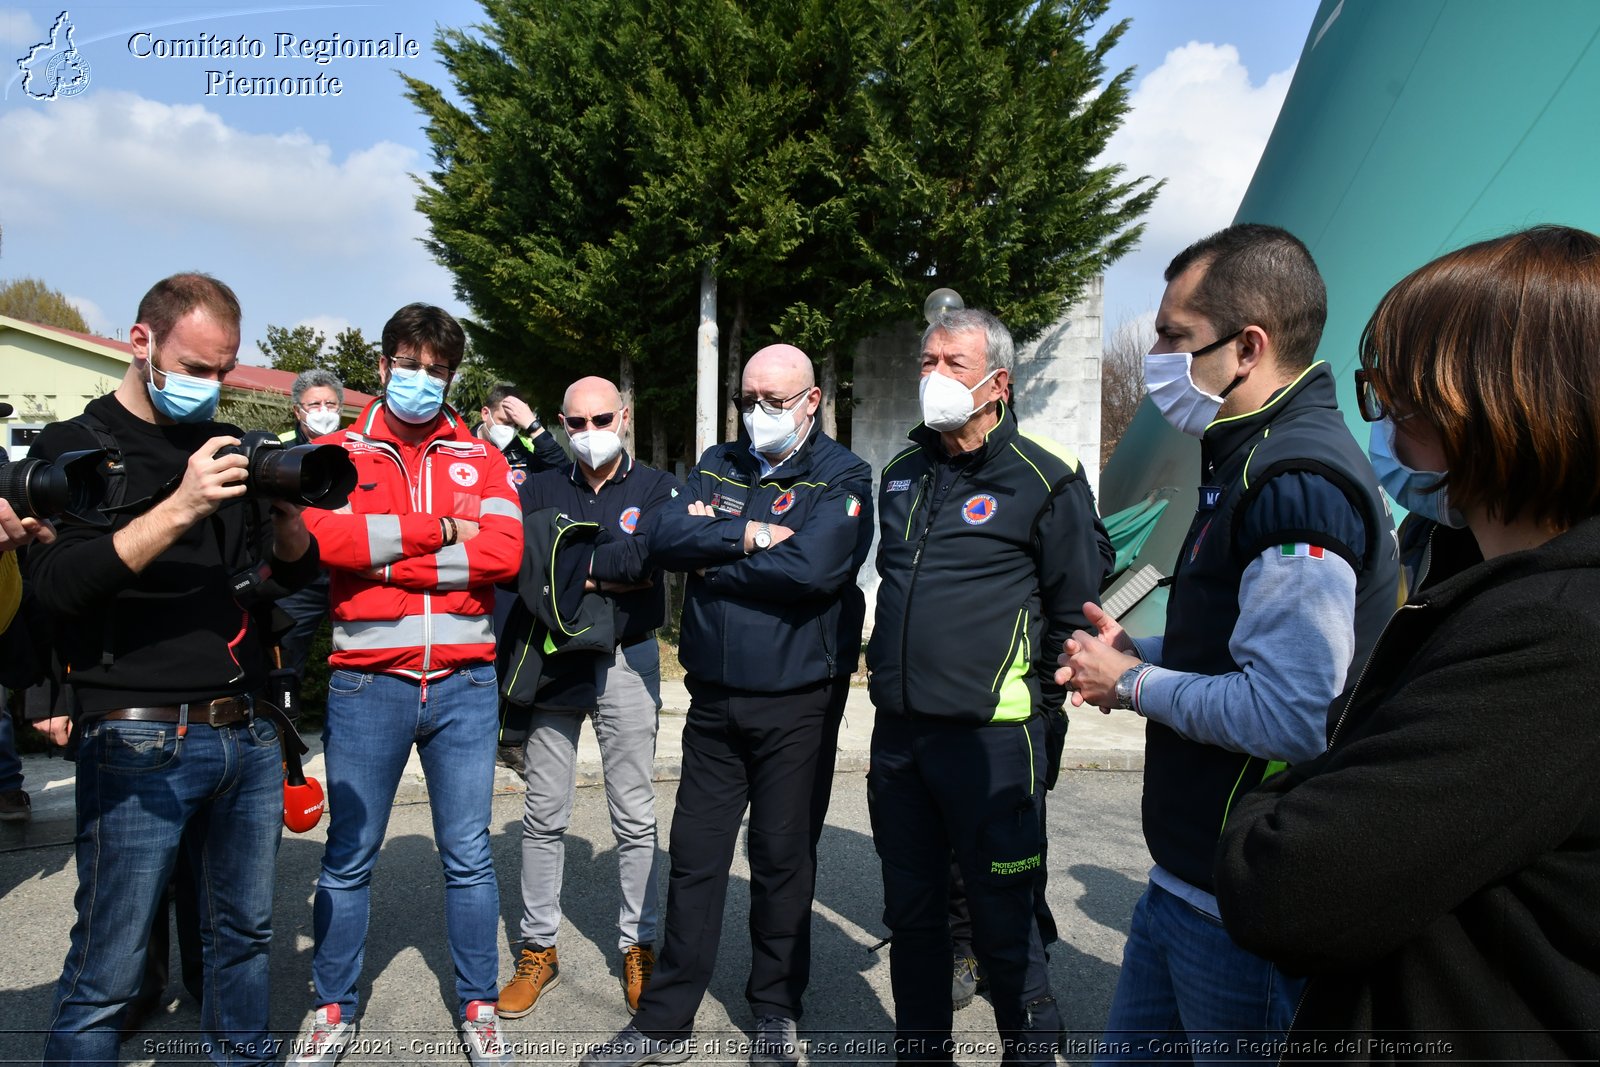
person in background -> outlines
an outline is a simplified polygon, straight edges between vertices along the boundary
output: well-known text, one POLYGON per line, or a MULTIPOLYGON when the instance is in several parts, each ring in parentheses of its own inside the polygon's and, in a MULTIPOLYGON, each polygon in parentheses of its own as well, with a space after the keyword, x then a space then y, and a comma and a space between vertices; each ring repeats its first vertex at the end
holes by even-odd
POLYGON ((1594 697, 1600 680, 1600 391, 1600 236, 1565 226, 1541 226, 1452 251, 1408 275, 1383 297, 1362 334, 1357 385, 1363 416, 1374 424, 1374 461, 1403 504, 1435 522, 1429 571, 1389 624, 1352 692, 1332 709, 1327 752, 1239 797, 1215 855, 1216 890, 1223 920, 1239 945, 1309 979, 1288 1036, 1286 1061, 1316 1056, 1316 1045, 1359 1049, 1361 1060, 1435 1056, 1461 1062, 1595 1062, 1600 1056, 1600 791, 1594 772, 1600 744, 1594 697))
MULTIPOLYGON (((292 386, 291 395, 295 428, 280 435, 280 441, 287 446, 304 445, 339 429, 344 395, 342 382, 335 374, 320 368, 313 368, 299 373, 292 386)), ((297 678, 302 678, 313 638, 328 612, 329 574, 324 568, 315 580, 303 589, 279 601, 278 605, 293 623, 279 640, 284 666, 293 669, 297 678)))
MULTIPOLYGON (((54 540, 55 530, 48 521, 32 516, 19 518, 9 502, 0 499, 0 633, 4 633, 15 619, 22 600, 23 584, 17 551, 37 540, 47 544, 54 540)), ((5 691, 0 689, 0 821, 28 821, 31 817, 31 798, 25 790, 22 766, 16 747, 15 726, 5 691)), ((12 414, 11 405, 0 403, 0 418, 12 414)), ((0 448, 0 467, 10 462, 5 452, 0 448)))
POLYGON ((563 469, 569 464, 569 457, 514 386, 502 383, 489 391, 480 410, 479 436, 489 441, 503 453, 509 467, 514 486, 520 487, 527 478, 547 470, 563 469))

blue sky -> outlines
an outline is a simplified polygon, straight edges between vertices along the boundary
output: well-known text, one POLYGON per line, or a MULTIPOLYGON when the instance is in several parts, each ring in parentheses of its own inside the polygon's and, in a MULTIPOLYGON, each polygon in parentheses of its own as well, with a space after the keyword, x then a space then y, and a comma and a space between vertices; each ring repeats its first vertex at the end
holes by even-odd
MULTIPOLYGON (((90 66, 88 88, 71 99, 33 100, 24 92, 15 61, 48 35, 62 7, 0 0, 0 279, 34 275, 69 294, 97 332, 126 331, 139 297, 152 281, 180 269, 207 269, 236 287, 246 312, 244 356, 251 361, 266 325, 310 323, 331 333, 352 323, 374 338, 390 312, 419 298, 465 312, 452 295, 450 279, 420 244, 426 222, 414 211, 415 181, 431 164, 420 118, 404 98, 397 69, 443 85, 431 48, 436 26, 467 26, 483 17, 477 3, 460 0, 335 5, 248 3, 104 3, 68 6, 78 51, 90 66), (279 33, 294 41, 339 38, 417 41, 421 57, 315 60, 279 54, 279 33), (247 77, 339 78, 341 93, 293 98, 229 96, 206 75, 211 69, 247 77), (261 41, 264 57, 163 58, 158 41, 235 40, 261 41)), ((1188 241, 1229 221, 1256 165, 1314 14, 1316 0, 1114 0, 1109 18, 1134 20, 1111 62, 1137 68, 1133 112, 1107 153, 1132 171, 1170 180, 1142 247, 1107 273, 1106 330, 1154 308, 1165 262, 1188 241)))

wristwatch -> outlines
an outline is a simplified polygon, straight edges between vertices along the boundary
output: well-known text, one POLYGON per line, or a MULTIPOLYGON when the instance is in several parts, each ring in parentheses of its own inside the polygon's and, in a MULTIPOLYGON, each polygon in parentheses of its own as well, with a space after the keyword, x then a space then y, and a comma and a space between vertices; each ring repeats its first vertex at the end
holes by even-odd
POLYGON ((1139 710, 1135 705, 1135 695, 1138 680, 1146 670, 1150 669, 1151 664, 1140 662, 1126 670, 1117 681, 1114 691, 1115 707, 1123 709, 1139 710))
POLYGON ((753 543, 756 548, 764 550, 770 548, 772 544, 771 528, 769 523, 764 522, 759 524, 753 538, 753 543))

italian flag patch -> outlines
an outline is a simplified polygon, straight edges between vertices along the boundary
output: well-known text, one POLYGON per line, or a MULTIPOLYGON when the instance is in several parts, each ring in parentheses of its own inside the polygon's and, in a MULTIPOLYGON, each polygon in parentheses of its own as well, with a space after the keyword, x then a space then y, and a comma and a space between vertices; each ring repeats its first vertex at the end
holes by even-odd
POLYGON ((1298 556, 1319 559, 1324 558, 1324 547, 1303 543, 1281 545, 1281 555, 1287 557, 1298 556))
POLYGON ((861 512, 861 500, 853 494, 847 494, 845 504, 845 512, 848 517, 857 517, 861 512))

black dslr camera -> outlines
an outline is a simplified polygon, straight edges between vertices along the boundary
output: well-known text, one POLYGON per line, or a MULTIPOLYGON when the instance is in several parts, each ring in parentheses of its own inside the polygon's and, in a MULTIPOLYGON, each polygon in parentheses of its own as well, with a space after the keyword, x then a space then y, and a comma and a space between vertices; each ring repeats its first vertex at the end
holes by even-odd
POLYGON ((284 500, 302 507, 312 507, 330 510, 343 506, 356 485, 357 471, 344 449, 336 445, 311 445, 285 446, 272 432, 258 430, 245 432, 239 446, 231 446, 218 450, 217 455, 241 455, 247 459, 246 498, 284 500))
POLYGON ((94 526, 109 526, 109 520, 99 509, 104 499, 106 487, 101 467, 106 455, 103 448, 65 453, 55 462, 30 457, 13 462, 0 457, 0 498, 9 503, 18 518, 52 519, 63 517, 94 526))

